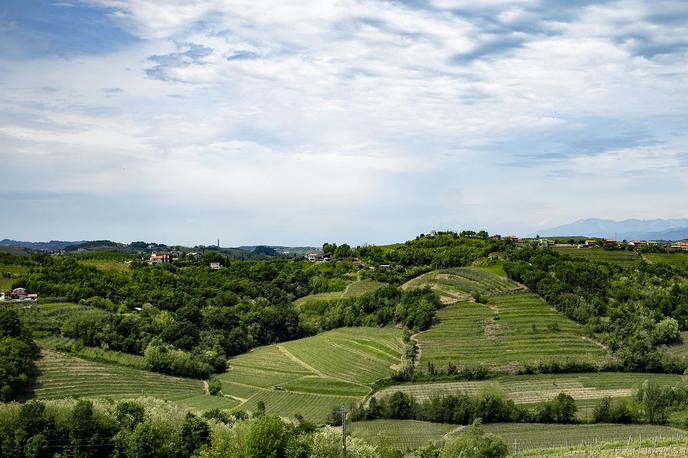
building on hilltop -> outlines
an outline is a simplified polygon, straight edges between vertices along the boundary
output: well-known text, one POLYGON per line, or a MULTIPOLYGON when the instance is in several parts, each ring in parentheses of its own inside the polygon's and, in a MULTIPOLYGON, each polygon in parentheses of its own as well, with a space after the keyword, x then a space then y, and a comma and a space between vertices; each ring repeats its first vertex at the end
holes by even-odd
POLYGON ((172 260, 172 254, 170 253, 156 253, 154 251, 146 262, 149 264, 155 264, 170 263, 172 260))
POLYGON ((313 253, 309 253, 305 255, 305 258, 309 261, 313 262, 322 261, 325 259, 323 254, 314 252, 313 253))
POLYGON ((16 302, 31 301, 35 301, 39 298, 37 293, 27 293, 25 288, 19 287, 15 288, 10 292, 3 291, 0 295, 0 301, 9 301, 16 302))

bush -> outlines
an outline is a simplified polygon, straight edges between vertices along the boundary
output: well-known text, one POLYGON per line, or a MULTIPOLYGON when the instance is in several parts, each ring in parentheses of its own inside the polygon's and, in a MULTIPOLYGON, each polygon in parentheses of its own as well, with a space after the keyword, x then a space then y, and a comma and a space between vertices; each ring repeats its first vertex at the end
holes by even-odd
POLYGON ((508 451, 508 447, 504 441, 496 435, 485 432, 481 427, 479 421, 475 421, 467 430, 456 439, 447 443, 440 454, 440 458, 498 458, 505 457, 508 451))

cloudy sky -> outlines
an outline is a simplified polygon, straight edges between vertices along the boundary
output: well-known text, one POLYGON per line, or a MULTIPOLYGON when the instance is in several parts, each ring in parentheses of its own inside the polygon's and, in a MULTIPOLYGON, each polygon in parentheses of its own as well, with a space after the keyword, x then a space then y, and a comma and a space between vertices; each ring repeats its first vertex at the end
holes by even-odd
POLYGON ((377 243, 403 240, 433 229, 485 228, 492 232, 524 233, 590 216, 618 219, 688 217, 688 5, 685 1, 483 0, 332 1, 212 0, 1 0, 0 17, 0 237, 27 240, 107 238, 120 241, 144 240, 192 244, 221 240, 223 246, 252 243, 318 244, 326 240, 377 243))

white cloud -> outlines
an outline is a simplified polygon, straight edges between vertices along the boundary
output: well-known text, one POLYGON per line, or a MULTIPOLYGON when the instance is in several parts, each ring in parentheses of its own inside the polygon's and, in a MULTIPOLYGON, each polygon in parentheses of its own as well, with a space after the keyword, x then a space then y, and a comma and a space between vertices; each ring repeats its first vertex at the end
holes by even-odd
MULTIPOLYGON (((568 8, 554 16, 543 1, 505 1, 474 2, 435 0, 432 8, 414 8, 398 2, 344 0, 327 2, 90 0, 140 41, 113 53, 70 58, 44 57, 0 62, 6 94, 0 102, 2 148, 0 159, 11 170, 32 169, 31 177, 2 182, 0 192, 20 186, 28 190, 117 196, 132 193, 159 205, 226 210, 251 208, 280 213, 289 205, 302 212, 316 211, 322 229, 353 238, 357 230, 392 236, 379 227, 394 223, 397 237, 441 224, 527 231, 533 221, 563 222, 590 214, 583 202, 615 187, 619 190, 615 210, 632 216, 637 209, 627 197, 639 195, 627 183, 660 178, 678 196, 688 191, 685 150, 688 60, 681 45, 686 25, 659 26, 651 2, 635 0, 568 8), (575 203, 562 208, 559 204, 569 198, 575 203)), ((669 200, 653 205, 654 216, 670 216, 687 210, 669 200)), ((673 14, 686 13, 675 1, 665 8, 673 14)), ((303 224, 294 219, 290 234, 298 233, 303 224)))

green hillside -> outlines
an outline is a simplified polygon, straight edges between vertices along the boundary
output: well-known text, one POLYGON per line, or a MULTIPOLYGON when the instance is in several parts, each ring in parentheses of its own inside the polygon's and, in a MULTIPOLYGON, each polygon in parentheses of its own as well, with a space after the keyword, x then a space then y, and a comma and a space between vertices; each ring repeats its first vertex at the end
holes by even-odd
POLYGON ((515 283, 486 269, 473 267, 459 268, 437 270, 424 274, 405 283, 401 288, 408 289, 428 287, 434 290, 440 295, 442 302, 449 303, 470 299, 473 294, 492 295, 505 293, 518 290, 521 288, 515 283))
POLYGON ((573 360, 600 363, 606 360, 607 352, 599 345, 582 336, 581 326, 570 320, 545 303, 542 299, 531 293, 519 292, 513 294, 494 296, 485 304, 470 302, 461 302, 449 305, 437 312, 438 323, 430 329, 416 335, 419 349, 421 368, 431 361, 436 367, 446 367, 449 362, 459 366, 481 364, 502 370, 510 370, 524 364, 533 364, 540 362, 573 360))
POLYGON ((311 337, 259 348, 229 360, 230 369, 218 377, 222 382, 222 392, 242 402, 238 408, 254 411, 259 401, 264 401, 267 412, 289 417, 297 412, 314 421, 324 421, 333 406, 356 403, 371 391, 370 384, 391 374, 394 366, 399 364, 402 350, 401 331, 391 328, 342 328, 311 337))

